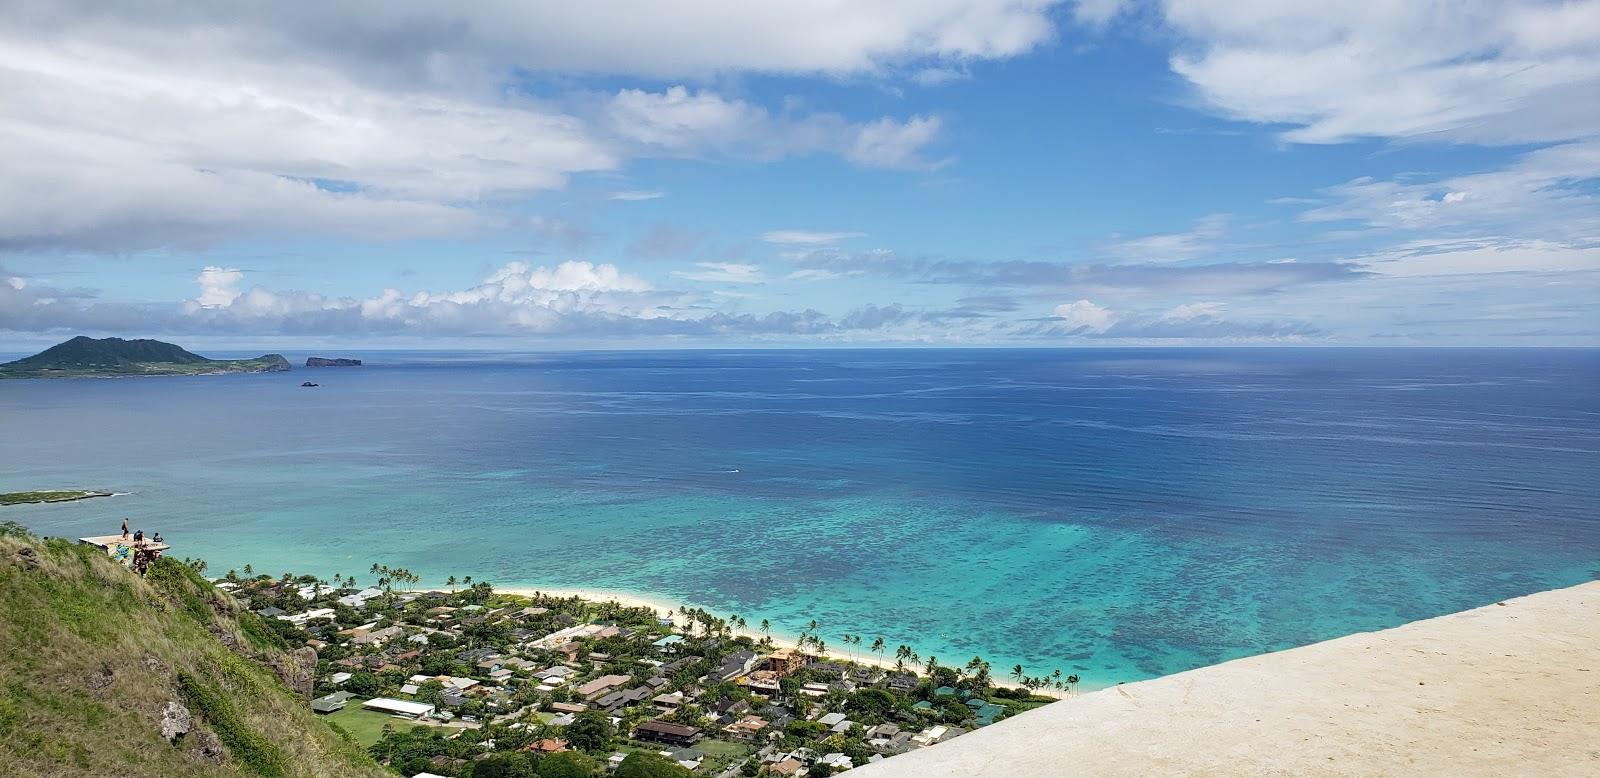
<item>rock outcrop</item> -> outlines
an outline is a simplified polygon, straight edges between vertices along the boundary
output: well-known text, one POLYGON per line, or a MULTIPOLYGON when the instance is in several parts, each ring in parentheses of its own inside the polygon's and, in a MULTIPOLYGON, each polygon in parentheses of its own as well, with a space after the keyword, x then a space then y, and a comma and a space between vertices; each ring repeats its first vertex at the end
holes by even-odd
POLYGON ((189 710, 178 702, 169 701, 162 711, 161 728, 161 736, 169 742, 176 744, 181 737, 193 729, 193 717, 189 710))
POLYGON ((305 367, 338 367, 361 366, 362 362, 360 359, 338 358, 308 357, 305 362, 305 367))
POLYGON ((279 655, 273 659, 270 665, 274 672, 285 685, 304 698, 310 699, 314 686, 317 662, 316 650, 308 646, 303 646, 288 653, 279 655))

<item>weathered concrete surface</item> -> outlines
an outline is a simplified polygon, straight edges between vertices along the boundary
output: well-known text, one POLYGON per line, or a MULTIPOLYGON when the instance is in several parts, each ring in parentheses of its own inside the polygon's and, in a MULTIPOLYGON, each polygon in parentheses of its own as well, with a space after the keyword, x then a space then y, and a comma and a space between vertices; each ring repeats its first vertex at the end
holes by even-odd
POLYGON ((861 778, 949 776, 1128 776, 1215 775, 1600 776, 1600 581, 1376 632, 1365 633, 1104 690, 1045 707, 944 743, 850 772, 861 778))

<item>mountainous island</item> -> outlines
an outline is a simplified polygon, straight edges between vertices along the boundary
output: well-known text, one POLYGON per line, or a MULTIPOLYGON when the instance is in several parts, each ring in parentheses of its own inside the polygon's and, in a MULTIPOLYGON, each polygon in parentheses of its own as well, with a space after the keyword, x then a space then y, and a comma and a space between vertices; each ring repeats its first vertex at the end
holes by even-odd
POLYGON ((358 359, 340 358, 308 357, 305 362, 305 367, 339 367, 362 366, 362 360, 358 359))
POLYGON ((214 360, 195 354, 173 344, 150 339, 93 338, 78 336, 29 357, 0 365, 0 378, 107 377, 151 375, 197 375, 288 371, 292 366, 281 354, 268 354, 251 359, 235 360, 214 360))

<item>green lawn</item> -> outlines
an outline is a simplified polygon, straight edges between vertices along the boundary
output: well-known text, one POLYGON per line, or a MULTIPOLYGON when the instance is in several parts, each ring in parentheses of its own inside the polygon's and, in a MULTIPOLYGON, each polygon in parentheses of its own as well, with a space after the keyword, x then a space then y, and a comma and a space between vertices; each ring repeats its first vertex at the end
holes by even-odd
POLYGON ((376 743, 382 738, 384 727, 389 725, 398 730, 406 730, 420 723, 361 708, 359 700, 351 700, 344 708, 339 711, 323 716, 327 721, 337 724, 351 734, 364 749, 376 743))

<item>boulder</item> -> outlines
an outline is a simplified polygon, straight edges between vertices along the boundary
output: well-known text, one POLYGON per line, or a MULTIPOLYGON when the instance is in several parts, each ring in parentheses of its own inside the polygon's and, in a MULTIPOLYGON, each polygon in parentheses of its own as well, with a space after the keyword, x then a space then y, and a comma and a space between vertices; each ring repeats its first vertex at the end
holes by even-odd
POLYGON ((176 701, 169 701, 162 710, 161 731, 162 737, 171 743, 177 744, 178 740, 193 729, 193 717, 188 709, 176 701))

